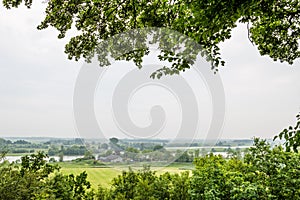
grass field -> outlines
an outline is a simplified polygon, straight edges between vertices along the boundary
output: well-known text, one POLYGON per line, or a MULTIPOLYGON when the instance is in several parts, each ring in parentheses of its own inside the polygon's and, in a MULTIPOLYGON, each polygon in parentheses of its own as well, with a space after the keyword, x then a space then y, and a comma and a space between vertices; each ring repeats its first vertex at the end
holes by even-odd
POLYGON ((113 178, 117 176, 119 174, 121 174, 121 171, 113 168, 62 168, 61 171, 66 174, 71 174, 77 175, 84 171, 86 171, 88 175, 88 180, 92 185, 93 188, 97 188, 98 185, 102 185, 104 187, 109 187, 110 184, 113 178))
MULTIPOLYGON (((107 166, 96 167, 85 164, 78 164, 70 162, 64 162, 59 164, 62 168, 61 167, 61 172, 65 174, 71 174, 77 175, 84 171, 86 171, 88 175, 88 181, 90 181, 92 185, 92 187, 96 189, 98 185, 102 185, 104 187, 109 187, 111 182, 113 178, 117 177, 120 174, 125 170, 128 170, 128 165, 115 165, 111 166, 105 165, 107 166)), ((160 167, 151 167, 152 170, 156 171, 158 175, 167 172, 174 173, 178 173, 192 169, 192 165, 184 163, 184 164, 177 163, 166 167, 158 166, 160 167)), ((140 166, 133 166, 135 165, 131 166, 133 170, 137 170, 143 168, 140 166)))

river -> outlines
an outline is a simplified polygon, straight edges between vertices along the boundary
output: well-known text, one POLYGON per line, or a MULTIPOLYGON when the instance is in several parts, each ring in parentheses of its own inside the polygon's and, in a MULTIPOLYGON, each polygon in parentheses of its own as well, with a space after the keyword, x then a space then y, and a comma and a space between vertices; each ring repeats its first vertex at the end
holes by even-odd
MULTIPOLYGON (((6 155, 5 160, 8 160, 9 162, 13 162, 21 159, 21 156, 7 156, 6 155)), ((74 160, 78 158, 82 158, 84 156, 64 156, 63 159, 63 161, 69 161, 74 160)), ((51 156, 48 158, 46 159, 49 160, 50 158, 54 158, 57 162, 59 159, 59 157, 57 156, 51 156)))

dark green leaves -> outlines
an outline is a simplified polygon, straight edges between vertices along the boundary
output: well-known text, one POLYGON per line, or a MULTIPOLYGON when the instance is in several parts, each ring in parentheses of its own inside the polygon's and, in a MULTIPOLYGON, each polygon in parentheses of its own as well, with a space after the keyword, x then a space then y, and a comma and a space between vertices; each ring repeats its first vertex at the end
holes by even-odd
MULTIPOLYGON (((296 0, 286 0, 282 1, 268 0, 252 0, 248 1, 232 0, 227 1, 215 0, 192 1, 188 0, 171 1, 167 0, 113 0, 109 1, 101 0, 50 0, 46 9, 46 15, 44 20, 38 27, 38 29, 44 29, 50 26, 56 28, 59 32, 58 38, 63 38, 72 27, 76 27, 78 34, 72 38, 66 46, 65 52, 68 54, 68 58, 78 60, 82 57, 88 60, 91 56, 95 54, 97 45, 102 41, 107 39, 117 34, 137 28, 154 27, 165 27, 183 34, 189 37, 202 46, 207 55, 210 59, 213 70, 217 71, 219 66, 223 66, 225 63, 221 58, 219 46, 220 43, 231 37, 231 32, 238 22, 246 23, 251 25, 249 29, 249 38, 258 48, 261 55, 268 55, 275 60, 292 64, 294 60, 300 57, 299 47, 300 33, 300 3, 296 0)), ((176 74, 189 68, 192 63, 189 61, 183 62, 179 56, 175 55, 176 63, 172 62, 172 67, 166 67, 151 76, 158 78, 166 74, 176 74)), ((129 54, 119 57, 119 59, 132 60, 140 67, 143 56, 148 55, 145 53, 140 54, 129 54)), ((22 0, 3 0, 3 5, 7 8, 18 7, 22 2, 22 0)), ((24 0, 25 6, 30 7, 33 0, 24 0)), ((100 63, 110 64, 104 61, 108 58, 101 57, 100 63)), ((173 60, 164 56, 163 60, 173 60)))
POLYGON ((298 152, 298 147, 300 147, 300 114, 299 114, 296 116, 297 120, 295 127, 289 126, 289 128, 283 130, 279 135, 275 136, 273 140, 276 140, 277 138, 285 140, 284 144, 286 148, 286 151, 291 151, 298 152))
MULTIPOLYGON (((14 7, 16 8, 21 5, 21 4, 23 0, 3 0, 3 3, 4 7, 7 7, 5 8, 10 9, 14 7)), ((32 4, 32 0, 24 0, 24 3, 27 8, 30 8, 32 4)))
POLYGON ((251 20, 252 26, 250 29, 252 41, 257 45, 261 55, 268 55, 276 61, 277 60, 291 64, 292 64, 295 59, 299 58, 300 54, 299 48, 300 32, 300 20, 299 22, 300 14, 299 10, 300 6, 300 2, 293 0, 287 0, 283 1, 270 1, 266 2, 267 7, 259 9, 260 14, 255 20, 251 20))

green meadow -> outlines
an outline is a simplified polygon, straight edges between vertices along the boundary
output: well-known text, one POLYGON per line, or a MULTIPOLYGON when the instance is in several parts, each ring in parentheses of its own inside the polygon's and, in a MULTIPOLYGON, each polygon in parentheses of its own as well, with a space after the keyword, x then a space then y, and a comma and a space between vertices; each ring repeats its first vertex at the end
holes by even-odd
MULTIPOLYGON (((142 169, 142 165, 124 165, 126 164, 118 165, 109 165, 95 166, 91 164, 84 163, 64 162, 58 164, 61 168, 61 172, 65 174, 72 174, 77 175, 84 171, 88 174, 88 180, 95 189, 100 185, 104 187, 110 187, 112 179, 119 175, 125 170, 129 170, 129 166, 131 169, 136 170, 142 169)), ((174 163, 168 166, 160 166, 156 164, 152 167, 150 166, 152 170, 156 171, 158 175, 162 174, 166 172, 173 173, 179 173, 185 171, 190 171, 194 166, 190 163, 174 163)))
POLYGON ((101 185, 108 188, 113 178, 122 173, 120 172, 122 171, 112 168, 62 168, 61 171, 65 174, 71 174, 77 175, 84 171, 86 171, 88 175, 88 182, 89 180, 93 188, 97 188, 98 185, 101 185))

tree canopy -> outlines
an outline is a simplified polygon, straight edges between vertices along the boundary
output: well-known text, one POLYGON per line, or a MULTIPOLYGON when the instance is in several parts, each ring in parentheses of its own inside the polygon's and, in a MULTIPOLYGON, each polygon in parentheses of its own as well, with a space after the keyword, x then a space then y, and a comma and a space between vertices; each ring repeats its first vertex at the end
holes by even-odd
MULTIPOLYGON (((82 57, 88 59, 95 54, 95 49, 100 42, 120 33, 130 30, 147 27, 165 27, 183 34, 191 38, 203 47, 203 51, 207 54, 213 70, 217 71, 219 66, 225 64, 220 55, 220 43, 230 38, 232 29, 236 27, 238 23, 244 23, 248 24, 248 35, 249 39, 258 49, 261 55, 267 55, 277 62, 277 60, 291 64, 300 56, 299 46, 300 32, 300 2, 296 0, 285 0, 281 1, 269 0, 251 0, 247 1, 233 0, 226 1, 218 0, 205 0, 201 1, 179 0, 113 0, 109 1, 99 0, 50 0, 45 3, 47 3, 46 14, 44 19, 38 27, 38 29, 45 29, 50 26, 56 28, 59 32, 58 38, 64 38, 66 34, 71 28, 75 27, 78 31, 76 36, 72 37, 65 47, 65 52, 68 56, 68 58, 78 60, 82 57)), ((170 52, 163 51, 160 60, 170 60, 176 63, 168 69, 162 69, 160 74, 169 74, 178 73, 190 67, 196 57, 192 57, 190 61, 184 62, 180 61, 180 54, 172 52, 175 48, 176 44, 172 44, 174 48, 170 48, 170 52)), ((139 66, 143 57, 147 54, 148 50, 147 46, 137 51, 117 58, 119 59, 132 60, 139 66)), ((32 5, 32 0, 3 0, 3 5, 8 9, 17 7, 24 3, 29 9, 32 5)), ((109 62, 103 62, 103 57, 99 64, 109 65, 109 62)), ((200 52, 192 52, 197 55, 200 52)))

